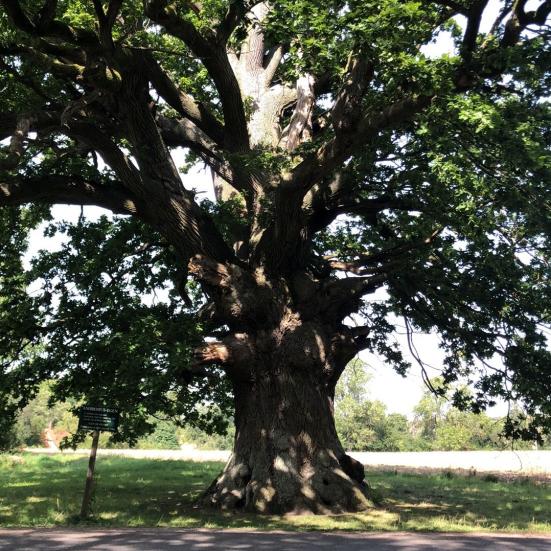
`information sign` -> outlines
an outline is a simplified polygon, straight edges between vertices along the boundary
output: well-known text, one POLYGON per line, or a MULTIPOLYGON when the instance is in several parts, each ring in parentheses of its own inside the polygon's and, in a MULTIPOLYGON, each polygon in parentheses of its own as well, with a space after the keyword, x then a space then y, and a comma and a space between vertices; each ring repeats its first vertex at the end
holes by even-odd
POLYGON ((111 408, 90 406, 88 405, 80 408, 79 413, 79 421, 78 430, 115 432, 117 430, 119 421, 119 412, 116 410, 111 408))

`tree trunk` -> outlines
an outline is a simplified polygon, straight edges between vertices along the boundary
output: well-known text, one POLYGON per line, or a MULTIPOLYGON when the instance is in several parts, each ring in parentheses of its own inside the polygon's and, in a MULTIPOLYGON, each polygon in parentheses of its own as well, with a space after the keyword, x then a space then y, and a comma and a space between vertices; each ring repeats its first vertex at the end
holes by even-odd
POLYGON ((318 370, 297 370, 295 366, 290 367, 280 360, 286 356, 279 349, 266 358, 266 364, 256 369, 254 381, 234 383, 236 436, 233 453, 224 470, 205 493, 203 502, 225 509, 239 509, 271 514, 290 513, 339 513, 365 510, 371 505, 362 465, 344 453, 336 433, 333 416, 333 401, 318 370), (281 358, 274 361, 276 355, 281 358))
POLYGON ((247 271, 233 265, 218 263, 198 254, 189 264, 189 270, 202 284, 213 301, 204 308, 205 320, 229 328, 230 332, 218 342, 209 342, 196 352, 197 363, 222 365, 232 382, 234 391, 236 434, 233 455, 224 470, 205 493, 202 502, 224 509, 240 509, 265 513, 335 513, 360 511, 370 506, 363 466, 345 454, 337 436, 333 416, 333 400, 335 385, 346 364, 358 352, 353 331, 340 323, 343 302, 350 298, 338 279, 332 285, 322 285, 306 274, 295 273, 289 280, 266 278, 263 270, 247 271))

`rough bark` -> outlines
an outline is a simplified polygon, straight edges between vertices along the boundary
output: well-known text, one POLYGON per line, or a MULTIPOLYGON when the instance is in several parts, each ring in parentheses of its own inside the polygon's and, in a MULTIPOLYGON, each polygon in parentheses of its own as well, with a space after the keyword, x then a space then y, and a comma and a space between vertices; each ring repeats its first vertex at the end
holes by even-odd
POLYGON ((339 441, 334 425, 331 377, 327 373, 333 368, 322 338, 311 326, 299 325, 280 336, 281 342, 276 344, 277 332, 257 339, 254 361, 246 378, 234 380, 236 437, 233 454, 222 472, 211 485, 202 498, 203 503, 223 509, 240 509, 268 514, 291 513, 338 513, 364 510, 370 507, 369 489, 364 479, 364 467, 345 453, 339 441))

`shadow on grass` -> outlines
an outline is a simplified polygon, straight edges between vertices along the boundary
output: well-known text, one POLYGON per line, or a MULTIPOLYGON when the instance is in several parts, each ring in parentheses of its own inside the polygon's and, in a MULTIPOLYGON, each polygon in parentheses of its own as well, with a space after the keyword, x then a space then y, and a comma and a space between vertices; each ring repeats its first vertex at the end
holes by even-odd
MULTIPOLYGON (((125 526, 151 526, 301 530, 434 530, 438 531, 501 530, 522 530, 551 532, 551 490, 550 486, 511 482, 497 482, 474 478, 437 475, 401 474, 375 472, 369 474, 370 483, 383 497, 382 507, 363 514, 325 516, 281 517, 217 512, 193 508, 194 501, 220 471, 224 464, 216 462, 195 463, 191 462, 99 457, 97 467, 97 482, 92 506, 93 516, 85 525, 118 527, 125 526)), ((24 455, 23 461, 5 468, 0 463, 0 527, 57 526, 76 523, 75 513, 79 512, 88 458, 64 456, 45 457, 24 455)))
POLYGON ((449 526, 453 529, 466 529, 471 526, 475 529, 551 531, 551 486, 543 484, 532 484, 523 480, 507 482, 474 477, 454 476, 449 473, 431 476, 411 474, 371 473, 370 480, 386 497, 385 502, 387 510, 398 513, 403 527, 407 529, 437 529, 449 526))

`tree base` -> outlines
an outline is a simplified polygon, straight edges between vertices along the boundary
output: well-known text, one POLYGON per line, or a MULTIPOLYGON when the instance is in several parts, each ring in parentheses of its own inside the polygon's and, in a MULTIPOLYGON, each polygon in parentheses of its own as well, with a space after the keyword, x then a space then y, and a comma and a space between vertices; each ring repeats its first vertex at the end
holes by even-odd
POLYGON ((352 458, 343 453, 339 458, 331 451, 324 450, 318 453, 314 461, 303 463, 300 469, 296 468, 296 454, 279 455, 272 461, 256 462, 252 465, 242 457, 233 454, 223 471, 213 482, 200 499, 200 505, 226 510, 243 511, 267 514, 331 514, 361 512, 373 507, 373 503, 369 497, 369 487, 363 479, 363 466, 352 458))

